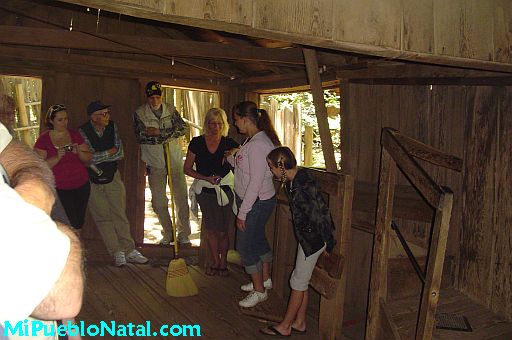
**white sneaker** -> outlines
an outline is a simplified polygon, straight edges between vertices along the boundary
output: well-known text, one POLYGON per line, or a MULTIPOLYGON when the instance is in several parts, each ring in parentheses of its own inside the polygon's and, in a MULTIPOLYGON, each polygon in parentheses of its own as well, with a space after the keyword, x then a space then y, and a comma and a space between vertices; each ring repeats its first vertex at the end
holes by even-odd
POLYGON ((118 267, 120 267, 126 265, 127 263, 126 259, 125 254, 123 251, 119 251, 114 254, 115 265, 118 267))
POLYGON ((134 249, 127 255, 126 256, 126 261, 130 263, 134 263, 141 264, 147 263, 149 260, 138 251, 135 249, 134 249))
POLYGON ((248 308, 256 306, 257 304, 266 300, 267 300, 268 296, 266 289, 263 293, 256 291, 251 291, 244 299, 239 302, 239 306, 241 307, 248 308))
MULTIPOLYGON (((247 284, 245 284, 240 287, 242 291, 250 292, 254 290, 253 283, 251 282, 247 284)), ((272 283, 271 278, 266 279, 263 284, 265 289, 272 289, 272 283)))

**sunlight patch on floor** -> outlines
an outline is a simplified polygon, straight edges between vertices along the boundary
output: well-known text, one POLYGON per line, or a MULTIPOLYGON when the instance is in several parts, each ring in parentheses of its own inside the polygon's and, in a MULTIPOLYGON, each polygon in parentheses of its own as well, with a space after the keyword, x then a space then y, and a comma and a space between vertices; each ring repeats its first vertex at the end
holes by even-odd
MULTIPOLYGON (((162 237, 161 233, 162 229, 157 217, 151 206, 151 193, 146 176, 145 201, 145 210, 144 233, 144 244, 155 244, 159 242, 162 237)), ((191 234, 189 238, 194 246, 199 246, 200 242, 200 230, 201 212, 199 209, 199 216, 197 219, 190 211, 190 216, 191 234)), ((185 175, 187 182, 187 192, 194 179, 185 175)), ((169 186, 167 186, 167 196, 171 198, 169 186)), ((172 214, 170 203, 169 204, 169 213, 172 214)), ((189 205, 190 207, 190 200, 189 205)))

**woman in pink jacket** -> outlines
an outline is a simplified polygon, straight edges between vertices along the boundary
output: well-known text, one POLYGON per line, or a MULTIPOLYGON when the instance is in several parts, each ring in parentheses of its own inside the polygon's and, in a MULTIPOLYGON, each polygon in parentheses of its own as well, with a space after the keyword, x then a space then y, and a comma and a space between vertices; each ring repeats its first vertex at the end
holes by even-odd
POLYGON ((240 253, 245 270, 251 276, 252 282, 242 286, 241 289, 250 293, 238 303, 242 307, 252 307, 268 298, 266 289, 270 289, 272 285, 270 277, 270 264, 272 260, 272 252, 265 235, 265 226, 276 205, 275 191, 272 179, 273 176, 268 167, 266 157, 270 151, 281 144, 266 111, 258 108, 254 102, 246 101, 238 104, 234 107, 233 117, 235 125, 240 132, 248 136, 237 153, 234 160, 235 172, 235 191, 239 208, 236 220, 236 225, 238 229, 237 240, 237 249, 240 253))

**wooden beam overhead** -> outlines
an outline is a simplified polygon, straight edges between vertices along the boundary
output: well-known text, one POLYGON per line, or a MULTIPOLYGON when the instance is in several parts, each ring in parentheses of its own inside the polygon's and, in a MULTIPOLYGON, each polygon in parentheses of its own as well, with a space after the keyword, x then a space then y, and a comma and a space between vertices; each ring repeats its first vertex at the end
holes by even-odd
POLYGON ((298 2, 296 11, 286 11, 290 4, 285 1, 256 0, 249 2, 237 2, 236 6, 221 2, 198 1, 193 7, 189 1, 181 0, 170 1, 162 0, 145 1, 133 0, 62 0, 67 2, 137 17, 263 38, 290 42, 304 45, 400 60, 464 67, 478 69, 511 72, 510 45, 506 38, 507 26, 503 25, 493 31, 489 22, 510 20, 510 4, 496 10, 492 5, 492 0, 481 0, 482 5, 467 15, 465 1, 454 4, 422 6, 404 5, 399 1, 388 1, 382 6, 378 6, 369 11, 365 3, 346 1, 298 2), (309 18, 295 13, 317 13, 309 18), (461 26, 462 19, 468 22, 461 26))
MULTIPOLYGON (((250 92, 248 91, 256 92, 262 94, 274 94, 289 93, 311 91, 311 88, 309 84, 305 85, 302 81, 294 80, 283 80, 270 83, 260 83, 248 85, 243 87, 244 90, 250 92)), ((322 81, 322 88, 330 88, 339 86, 339 81, 337 80, 328 79, 322 81)))
POLYGON ((357 63, 343 66, 339 66, 335 76, 339 79, 348 79, 352 80, 363 79, 402 79, 406 78, 413 79, 419 79, 452 78, 450 79, 463 78, 473 79, 480 78, 487 78, 491 79, 498 78, 512 78, 512 73, 506 72, 498 72, 473 70, 462 68, 428 65, 416 63, 410 63, 381 60, 376 61, 357 63))
POLYGON ((74 64, 80 66, 87 66, 102 67, 114 70, 125 70, 136 74, 138 70, 145 73, 163 74, 169 77, 176 76, 194 79, 203 79, 207 78, 214 79, 223 79, 226 77, 221 77, 214 73, 208 74, 203 70, 193 67, 185 65, 177 65, 171 66, 171 64, 118 58, 113 58, 84 55, 54 51, 47 51, 36 49, 0 46, 0 54, 2 58, 8 58, 27 61, 38 61, 43 63, 74 64))
POLYGON ((234 84, 246 85, 250 84, 265 83, 272 83, 287 80, 291 81, 292 80, 298 80, 305 84, 307 83, 307 75, 305 71, 295 71, 297 72, 283 74, 279 74, 263 76, 258 76, 242 78, 237 80, 234 84))
POLYGON ((258 62, 299 65, 305 64, 299 48, 284 49, 269 49, 260 47, 244 46, 232 46, 224 44, 166 39, 113 34, 102 34, 56 29, 36 28, 16 26, 0 26, 0 44, 7 44, 74 49, 126 53, 162 55, 169 57, 189 57, 224 60, 234 60, 248 62, 258 62))
POLYGON ((350 83, 355 83, 371 85, 448 85, 471 86, 508 86, 512 85, 512 77, 472 77, 468 78, 460 77, 446 77, 444 78, 373 78, 363 79, 365 78, 357 79, 346 79, 350 83))

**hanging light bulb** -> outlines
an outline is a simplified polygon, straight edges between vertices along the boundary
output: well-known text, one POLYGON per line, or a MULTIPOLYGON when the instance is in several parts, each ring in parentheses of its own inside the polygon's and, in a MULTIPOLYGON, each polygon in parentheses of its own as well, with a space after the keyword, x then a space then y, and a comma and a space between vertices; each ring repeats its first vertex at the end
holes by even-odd
POLYGON ((171 65, 174 66, 175 62, 174 57, 172 57, 171 60, 171 65))
POLYGON ((69 31, 72 31, 73 29, 73 17, 71 17, 69 31))

